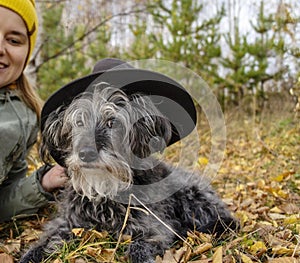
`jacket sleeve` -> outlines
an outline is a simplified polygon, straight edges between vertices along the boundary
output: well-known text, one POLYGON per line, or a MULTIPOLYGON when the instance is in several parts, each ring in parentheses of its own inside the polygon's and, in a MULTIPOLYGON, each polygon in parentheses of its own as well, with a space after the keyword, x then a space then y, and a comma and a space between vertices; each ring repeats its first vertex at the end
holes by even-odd
POLYGON ((48 166, 43 166, 39 169, 34 172, 29 176, 26 176, 27 167, 27 163, 25 162, 17 173, 12 176, 10 174, 9 178, 2 184, 0 194, 0 222, 3 221, 10 220, 13 216, 18 215, 26 215, 35 214, 39 208, 45 205, 52 199, 52 195, 45 192, 42 188, 40 184, 40 178, 51 168, 48 166))
POLYGON ((11 100, 0 103, 0 121, 1 125, 0 130, 0 221, 8 220, 13 216, 21 214, 30 214, 35 213, 42 206, 46 205, 51 195, 44 192, 40 184, 40 180, 50 167, 44 166, 39 169, 29 176, 27 176, 28 166, 26 159, 29 149, 36 140, 38 131, 37 120, 34 112, 28 109, 19 99, 11 98, 11 100))

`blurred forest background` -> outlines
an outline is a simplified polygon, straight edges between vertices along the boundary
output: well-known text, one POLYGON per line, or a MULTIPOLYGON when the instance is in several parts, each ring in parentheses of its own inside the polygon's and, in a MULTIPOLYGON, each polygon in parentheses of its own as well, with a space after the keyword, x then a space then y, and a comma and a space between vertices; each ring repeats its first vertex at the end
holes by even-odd
POLYGON ((118 57, 126 60, 159 59, 175 62, 187 67, 202 77, 217 96, 224 110, 227 106, 246 104, 250 113, 259 112, 265 107, 282 107, 284 102, 293 100, 290 94, 292 87, 296 95, 300 74, 300 2, 296 0, 247 1, 237 0, 151 0, 128 0, 124 1, 110 0, 36 0, 40 18, 40 27, 38 43, 29 70, 35 80, 41 96, 45 99, 54 91, 71 80, 90 73, 95 61, 105 57, 118 57))

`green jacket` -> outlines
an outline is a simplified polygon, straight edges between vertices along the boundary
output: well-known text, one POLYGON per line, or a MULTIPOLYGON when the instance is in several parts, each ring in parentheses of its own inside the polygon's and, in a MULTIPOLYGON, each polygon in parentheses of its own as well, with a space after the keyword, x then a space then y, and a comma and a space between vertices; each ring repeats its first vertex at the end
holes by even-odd
POLYGON ((49 168, 43 167, 27 177, 27 165, 26 157, 32 145, 36 142, 38 129, 36 114, 25 105, 18 97, 15 91, 4 88, 0 88, 0 93, 0 221, 10 220, 14 215, 35 213, 39 208, 47 203, 50 195, 44 192, 40 184, 40 180, 42 176, 49 168))

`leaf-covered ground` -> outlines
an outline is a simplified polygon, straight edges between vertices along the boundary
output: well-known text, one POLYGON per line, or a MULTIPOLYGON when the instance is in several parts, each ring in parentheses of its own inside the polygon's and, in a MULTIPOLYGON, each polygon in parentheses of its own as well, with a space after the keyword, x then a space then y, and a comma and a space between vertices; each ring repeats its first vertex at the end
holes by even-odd
MULTIPOLYGON (((226 117, 227 142, 225 158, 217 176, 212 179, 213 185, 241 223, 241 231, 228 236, 223 240, 217 240, 212 236, 199 233, 189 233, 186 243, 178 242, 174 247, 167 251, 163 258, 157 258, 156 262, 172 263, 177 262, 211 262, 215 263, 222 262, 228 263, 241 262, 245 263, 254 262, 300 262, 300 121, 291 114, 271 114, 257 118, 251 117, 230 116, 226 117)), ((58 255, 54 255, 47 261, 56 263, 63 262, 77 263, 86 262, 126 262, 126 257, 124 252, 130 241, 130 237, 122 237, 119 244, 106 233, 102 233, 92 230, 74 229, 73 233, 79 239, 65 245, 58 255)), ((29 218, 17 218, 12 222, 0 224, 0 262, 13 262, 20 257, 20 252, 36 240, 41 232, 41 227, 53 211, 48 208, 29 218)), ((207 145, 202 143, 196 165, 202 171, 209 161, 210 143, 210 134, 208 129, 203 125, 200 132, 201 141, 208 141, 207 145)), ((171 160, 175 150, 170 149, 167 157, 171 160)))

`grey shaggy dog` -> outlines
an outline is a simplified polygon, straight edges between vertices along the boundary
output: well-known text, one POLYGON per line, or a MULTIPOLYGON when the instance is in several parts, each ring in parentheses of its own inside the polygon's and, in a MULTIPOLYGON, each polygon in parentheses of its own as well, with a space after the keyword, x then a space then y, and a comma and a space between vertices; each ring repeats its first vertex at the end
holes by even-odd
MULTIPOLYGON (((207 180, 198 174, 185 171, 179 168, 172 167, 158 159, 151 157, 153 152, 157 152, 163 149, 170 138, 172 126, 167 119, 163 117, 149 97, 142 94, 127 95, 119 89, 111 87, 105 83, 100 83, 94 87, 94 91, 85 93, 73 101, 69 107, 54 113, 47 120, 43 137, 42 152, 45 160, 47 155, 47 149, 55 150, 63 155, 68 174, 70 178, 68 186, 63 190, 57 217, 48 223, 44 233, 39 242, 22 257, 21 262, 40 262, 63 245, 63 240, 72 240, 72 228, 96 229, 98 231, 106 231, 115 238, 119 237, 125 217, 128 205, 128 196, 134 187, 135 195, 144 202, 152 212, 179 235, 185 237, 188 231, 195 230, 206 233, 212 233, 218 236, 237 227, 237 223, 226 206, 212 189, 207 180), (155 196, 155 189, 147 186, 156 183, 162 188, 158 192, 166 194, 156 202, 151 202, 151 196, 155 196), (173 178, 173 183, 159 183, 168 178, 173 178)), ((129 217, 123 233, 132 237, 132 241, 127 251, 129 261, 135 263, 154 263, 157 255, 163 255, 165 251, 178 237, 151 214, 147 214, 143 209, 133 209, 142 206, 137 202, 132 202, 129 217)))

